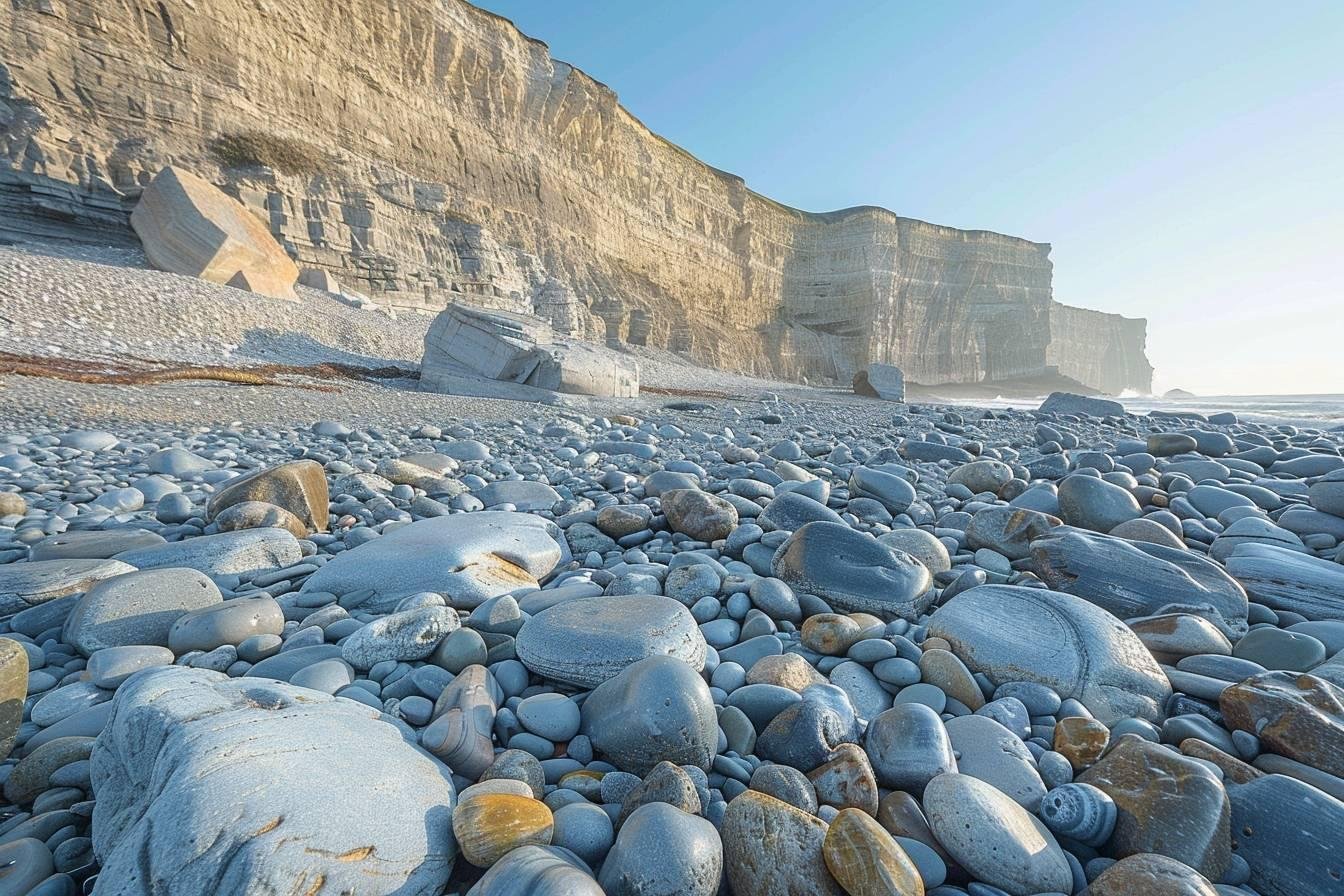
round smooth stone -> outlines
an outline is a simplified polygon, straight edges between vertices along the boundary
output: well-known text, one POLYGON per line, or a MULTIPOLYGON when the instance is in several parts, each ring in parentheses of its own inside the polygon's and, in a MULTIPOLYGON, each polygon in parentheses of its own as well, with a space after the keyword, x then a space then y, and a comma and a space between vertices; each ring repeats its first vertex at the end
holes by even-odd
POLYGON ((934 710, 921 703, 899 703, 874 718, 866 730, 864 745, 878 782, 884 787, 919 794, 931 780, 940 775, 957 770, 957 764, 949 737, 941 719, 934 710))
POLYGON ((1266 626, 1252 629, 1233 647, 1232 655, 1237 658, 1255 662, 1270 670, 1308 671, 1326 659, 1326 647, 1320 640, 1309 635, 1266 626))
POLYGON ((1072 839, 1098 849, 1110 838, 1116 824, 1117 810, 1114 802, 1106 793, 1091 785, 1080 783, 1068 783, 1052 789, 1041 801, 1038 816, 1055 835, 1072 839))
POLYGON ((580 709, 574 701, 562 694, 538 694, 521 701, 515 709, 519 722, 531 732, 553 742, 565 742, 578 734, 581 720, 580 709))
POLYGON ((173 652, 167 647, 134 645, 105 648, 94 652, 89 658, 86 668, 91 682, 99 688, 112 690, 137 671, 153 666, 172 665, 174 658, 173 652))
POLYGON ((654 893, 681 894, 685 896, 714 896, 718 891, 722 874, 723 854, 719 833, 709 821, 662 802, 653 802, 639 807, 624 820, 614 844, 602 866, 599 882, 607 896, 641 896, 654 893))
POLYGON ((255 635, 280 635, 284 630, 284 612, 272 597, 237 598, 219 603, 183 615, 174 622, 167 640, 168 646, 178 655, 194 650, 209 651, 224 645, 237 645, 255 635))
POLYGON ((295 673, 290 680, 291 684, 333 695, 342 688, 352 683, 354 677, 352 669, 345 661, 337 659, 327 659, 304 668, 295 673))
POLYGON ((221 593, 212 580, 196 569, 168 568, 133 572, 98 582, 81 598, 65 621, 61 640, 74 646, 86 656, 105 647, 141 644, 171 647, 170 632, 177 620, 192 611, 221 604, 221 593))
POLYGON ((947 703, 947 693, 933 684, 921 682, 902 688, 896 695, 894 702, 898 704, 921 704, 931 709, 936 713, 941 713, 945 710, 947 703))
POLYGON ((1140 518, 1141 510, 1137 501, 1131 493, 1122 487, 1093 476, 1071 475, 1062 480, 1059 486, 1060 515, 1068 525, 1105 533, 1125 521, 1140 518))
POLYGON ((610 679, 639 660, 654 656, 672 656, 698 671, 704 668, 708 647, 693 616, 680 602, 654 594, 573 599, 546 609, 526 621, 519 632, 515 646, 518 657, 529 670, 548 679, 590 689, 610 679))
POLYGON ((611 817, 601 806, 586 802, 578 802, 562 806, 554 812, 553 846, 566 848, 590 865, 596 866, 606 857, 614 842, 615 835, 611 817))
POLYGON ((694 667, 678 659, 660 655, 640 659, 597 687, 584 701, 581 711, 583 733, 589 737, 595 749, 620 769, 646 775, 662 760, 709 769, 720 733, 709 689, 694 667))
POLYGON ((430 661, 455 675, 471 665, 485 665, 488 660, 488 649, 482 636, 472 628, 458 628, 447 635, 439 644, 431 656, 430 661))

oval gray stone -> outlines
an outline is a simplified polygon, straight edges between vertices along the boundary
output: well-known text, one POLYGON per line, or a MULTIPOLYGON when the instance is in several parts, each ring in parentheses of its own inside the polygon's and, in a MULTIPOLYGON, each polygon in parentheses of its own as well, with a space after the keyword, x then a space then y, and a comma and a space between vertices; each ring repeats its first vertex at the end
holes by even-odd
POLYGON ((285 621, 283 611, 277 602, 269 596, 230 599, 183 615, 174 622, 168 637, 168 646, 178 655, 194 650, 209 651, 224 645, 238 645, 250 637, 261 634, 279 635, 283 632, 285 621))
POLYGON ((1000 888, 1013 896, 1028 896, 1039 893, 1067 893, 1073 891, 1073 874, 1068 860, 1052 834, 1040 821, 1007 796, 989 784, 971 776, 952 773, 939 776, 930 782, 924 793, 923 806, 930 828, 938 841, 956 861, 976 879, 1000 888))
POLYGON ((82 597, 65 622, 62 639, 86 655, 105 648, 129 645, 169 646, 170 631, 178 619, 192 611, 218 604, 223 600, 219 589, 205 574, 189 568, 166 568, 133 572, 97 583, 82 597))
POLYGON ((677 600, 655 595, 630 595, 571 599, 544 610, 523 623, 515 644, 518 659, 532 671, 546 678, 586 688, 596 687, 639 660, 658 655, 675 657, 697 671, 704 667, 708 647, 691 613, 677 600))
POLYGON ((913 621, 926 611, 933 599, 932 578, 928 568, 912 557, 844 524, 812 521, 796 531, 777 549, 772 561, 773 574, 799 592, 817 595, 834 607, 851 612, 865 612, 887 616, 897 616, 913 621))
POLYGON ((293 891, 296 881, 320 881, 334 892, 366 892, 375 878, 381 892, 438 893, 447 882, 456 849, 450 825, 455 796, 448 769, 421 753, 387 716, 356 703, 281 684, 173 666, 142 672, 119 688, 107 729, 96 741, 91 761, 94 796, 93 847, 101 865, 100 881, 115 882, 119 896, 213 893, 222 896, 293 891))
POLYGON ((527 588, 533 588, 561 561, 560 530, 552 523, 530 514, 501 511, 485 511, 420 520, 340 554, 308 578, 300 590, 341 594, 372 589, 376 600, 389 600, 425 591, 443 594, 456 609, 473 609, 488 598, 527 588))
POLYGON ((1043 589, 1004 585, 981 585, 960 593, 935 611, 928 623, 929 634, 948 640, 956 654, 972 672, 982 672, 996 685, 1012 681, 1031 681, 1051 688, 1062 697, 1079 699, 1097 719, 1109 725, 1130 716, 1159 722, 1171 689, 1165 674, 1136 635, 1110 613, 1079 597, 1043 589))
POLYGON ((619 768, 643 776, 664 759, 678 765, 694 765, 707 771, 716 752, 718 729, 717 719, 709 689, 696 670, 678 658, 659 655, 639 660, 593 690, 582 706, 582 733, 589 737, 594 747, 619 768))

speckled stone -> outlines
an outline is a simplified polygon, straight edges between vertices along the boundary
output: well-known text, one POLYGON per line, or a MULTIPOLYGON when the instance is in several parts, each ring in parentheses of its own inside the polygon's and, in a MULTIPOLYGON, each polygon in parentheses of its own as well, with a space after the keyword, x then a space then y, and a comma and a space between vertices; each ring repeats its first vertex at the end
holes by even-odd
POLYGON ((1264 746, 1277 753, 1339 777, 1344 777, 1344 690, 1323 679, 1310 675, 1285 672, 1266 672, 1224 689, 1218 703, 1228 727, 1257 735, 1264 746))
POLYGON ((819 804, 831 806, 839 809, 856 808, 869 815, 876 815, 879 803, 879 793, 874 773, 866 753, 858 745, 847 743, 838 746, 830 759, 807 774, 807 778, 813 785, 819 804))
POLYGON ((1020 738, 992 719, 982 716, 970 715, 949 719, 945 727, 957 759, 957 771, 989 783, 1031 812, 1036 811, 1046 791, 1031 753, 1020 738))
POLYGON ((519 632, 515 646, 519 659, 533 672, 549 679, 586 688, 597 687, 641 659, 653 656, 671 656, 698 670, 704 667, 708 646, 688 608, 673 599, 654 595, 584 597, 562 602, 528 619, 519 632))
POLYGON ((1217 881, 1230 861, 1229 801, 1221 782, 1206 766, 1175 751, 1133 735, 1126 735, 1097 763, 1079 776, 1078 781, 1102 789, 1117 805, 1117 823, 1108 848, 1116 858, 1153 851, 1184 862, 1217 881))
POLYGON ((924 809, 933 832, 943 846, 974 878, 997 887, 1014 896, 1051 892, 1070 892, 1073 888, 1073 874, 1064 853, 1046 827, 1018 804, 989 784, 966 775, 953 773, 941 775, 930 782, 924 793, 924 809))
POLYGON ((849 896, 924 896, 924 886, 918 869, 889 833, 867 813, 853 808, 847 808, 840 811, 828 828, 823 843, 822 852, 827 868, 849 896))
POLYGON ((732 893, 748 894, 787 894, 791 896, 845 896, 844 891, 827 870, 823 854, 823 847, 828 828, 825 822, 768 795, 750 789, 730 801, 721 826, 724 851, 724 868, 732 893))
POLYGON ((619 768, 643 776, 664 759, 679 765, 694 765, 708 771, 717 746, 718 724, 708 687, 693 667, 670 656, 653 656, 635 662, 596 688, 582 705, 582 732, 590 738, 595 749, 619 768))
POLYGON ((1220 896, 1220 892, 1203 875, 1179 861, 1157 854, 1138 854, 1123 859, 1107 868, 1091 883, 1081 896, 1203 896, 1220 896))
POLYGON ((660 495, 661 507, 670 527, 675 531, 688 535, 698 541, 709 543, 726 537, 738 523, 738 512, 733 505, 721 497, 696 489, 673 489, 660 495))

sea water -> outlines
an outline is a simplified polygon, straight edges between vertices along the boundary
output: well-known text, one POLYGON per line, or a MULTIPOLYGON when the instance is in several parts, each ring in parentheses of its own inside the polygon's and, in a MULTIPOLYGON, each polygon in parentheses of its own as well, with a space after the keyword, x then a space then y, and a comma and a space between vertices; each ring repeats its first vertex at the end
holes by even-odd
MULTIPOLYGON (((1344 394, 1307 394, 1297 395, 1209 396, 1170 398, 1150 396, 1123 396, 1118 399, 1130 413, 1144 414, 1156 410, 1170 413, 1193 412, 1206 416, 1221 412, 1233 412, 1242 420, 1267 423, 1284 424, 1326 430, 1344 427, 1344 394)), ((1016 398, 975 399, 957 403, 984 407, 1028 409, 1038 407, 1044 396, 1032 399, 1016 398)))

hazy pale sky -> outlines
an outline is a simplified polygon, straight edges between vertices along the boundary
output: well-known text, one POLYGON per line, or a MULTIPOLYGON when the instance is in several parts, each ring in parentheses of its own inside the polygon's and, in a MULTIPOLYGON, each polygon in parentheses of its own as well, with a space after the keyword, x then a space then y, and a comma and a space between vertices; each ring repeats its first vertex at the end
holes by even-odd
POLYGON ((1205 395, 1344 391, 1344 2, 991 2, 901 3, 885 0, 693 0, 648 4, 618 0, 484 0, 479 5, 512 19, 525 33, 549 43, 553 54, 614 88, 627 108, 655 131, 776 200, 814 212, 870 203, 935 223, 1002 232, 1053 244, 1055 298, 1062 302, 1149 319, 1148 354, 1157 371, 1156 391, 1179 387, 1205 395))

